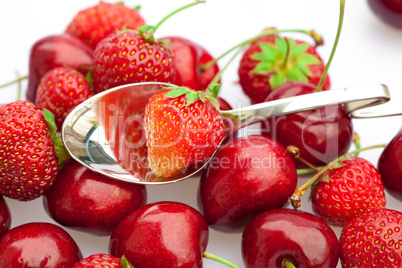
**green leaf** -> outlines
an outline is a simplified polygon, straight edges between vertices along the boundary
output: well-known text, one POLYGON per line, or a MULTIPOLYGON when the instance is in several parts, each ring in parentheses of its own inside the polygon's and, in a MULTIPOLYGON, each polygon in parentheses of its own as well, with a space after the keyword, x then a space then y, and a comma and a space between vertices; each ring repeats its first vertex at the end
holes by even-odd
POLYGON ((279 54, 276 48, 272 44, 266 43, 260 42, 262 43, 258 43, 258 44, 262 51, 261 53, 252 55, 251 58, 256 60, 263 61, 273 61, 277 59, 277 55, 279 54))
POLYGON ((319 64, 320 62, 315 56, 308 54, 304 54, 299 57, 298 62, 301 64, 307 65, 314 64, 319 64))
POLYGON ((187 105, 188 106, 194 103, 200 99, 200 92, 192 91, 190 91, 190 92, 186 94, 187 102, 186 106, 187 105))
POLYGON ((146 25, 141 27, 138 29, 138 30, 141 35, 146 32, 154 28, 152 27, 154 26, 146 25))
POLYGON ((286 79, 285 74, 281 73, 278 73, 274 74, 270 77, 269 82, 271 86, 271 88, 275 88, 282 84, 286 82, 286 79))
POLYGON ((212 84, 214 85, 210 85, 207 90, 207 96, 210 97, 216 98, 217 97, 219 92, 222 85, 223 84, 212 84))
POLYGON ((64 165, 67 160, 71 157, 64 145, 61 137, 59 136, 57 137, 55 137, 54 144, 55 151, 58 161, 59 169, 61 169, 64 165))
MULTIPOLYGON (((190 92, 190 89, 189 89, 185 87, 171 87, 170 90, 165 96, 169 98, 175 98, 188 93, 190 92)), ((169 89, 168 87, 167 89, 169 89)))
POLYGON ((132 264, 128 262, 128 261, 124 255, 121 257, 121 263, 123 268, 134 268, 132 264))
POLYGON ((133 8, 139 11, 141 9, 141 5, 138 5, 133 8))
POLYGON ((297 68, 293 68, 293 69, 285 73, 285 77, 290 81, 295 81, 308 82, 308 80, 306 76, 301 70, 297 68))
POLYGON ((52 140, 54 140, 56 136, 57 128, 57 126, 54 119, 54 114, 45 108, 43 110, 43 114, 48 127, 48 130, 52 140))
POLYGON ((330 169, 333 170, 341 167, 344 166, 344 163, 343 163, 339 161, 336 161, 332 163, 330 169))
MULTIPOLYGON (((276 38, 277 52, 278 50, 279 54, 284 55, 286 54, 289 48, 288 45, 287 41, 286 41, 283 39, 279 37, 276 38)), ((289 38, 288 40, 290 41, 289 38)))
POLYGON ((295 67, 299 69, 305 76, 309 76, 311 75, 311 71, 304 65, 300 63, 297 62, 295 65, 295 67))
POLYGON ((273 63, 269 62, 259 62, 255 68, 254 67, 253 73, 258 74, 266 74, 270 73, 273 69, 274 67, 273 63))
POLYGON ((299 44, 298 46, 294 40, 290 40, 293 41, 289 44, 291 44, 292 52, 292 56, 294 56, 296 57, 303 54, 308 49, 309 45, 307 44, 299 44))

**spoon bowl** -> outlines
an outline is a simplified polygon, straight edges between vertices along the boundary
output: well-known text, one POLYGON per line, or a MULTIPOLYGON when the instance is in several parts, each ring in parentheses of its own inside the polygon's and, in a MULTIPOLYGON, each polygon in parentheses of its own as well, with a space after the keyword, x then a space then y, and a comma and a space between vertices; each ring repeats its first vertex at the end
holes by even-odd
MULTIPOLYGON (((157 177, 150 169, 148 165, 146 142, 143 130, 143 121, 146 105, 150 97, 164 87, 173 85, 164 83, 152 82, 143 82, 116 87, 95 95, 79 105, 69 113, 65 120, 61 131, 64 144, 72 158, 94 171, 115 179, 136 183, 154 185, 172 183, 191 177, 208 164, 210 158, 202 162, 187 168, 182 172, 170 178, 157 177)), ((277 100, 227 111, 221 111, 222 115, 232 119, 227 121, 236 123, 231 126, 232 131, 265 119, 297 112, 321 108, 326 106, 344 104, 351 116, 359 110, 384 103, 390 100, 387 86, 380 84, 367 85, 335 90, 320 92, 277 100)))

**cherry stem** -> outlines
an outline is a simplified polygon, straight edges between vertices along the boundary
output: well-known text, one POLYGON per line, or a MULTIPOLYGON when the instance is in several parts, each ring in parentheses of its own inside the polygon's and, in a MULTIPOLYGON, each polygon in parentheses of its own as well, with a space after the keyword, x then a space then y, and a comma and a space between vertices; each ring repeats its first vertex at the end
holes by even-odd
POLYGON ((287 152, 295 159, 309 167, 310 167, 310 169, 314 171, 319 172, 320 170, 309 162, 300 156, 300 152, 299 148, 298 148, 294 146, 287 146, 287 152))
POLYGON ((28 78, 28 76, 25 76, 19 77, 19 75, 17 79, 2 85, 0 85, 0 88, 3 88, 9 86, 13 84, 18 83, 28 78))
POLYGON ((323 168, 316 174, 304 184, 300 187, 296 189, 290 198, 290 201, 293 207, 296 209, 301 206, 300 198, 310 187, 312 185, 320 178, 320 176, 330 169, 339 162, 339 161, 360 152, 376 148, 381 148, 386 147, 387 144, 378 144, 380 145, 375 145, 357 149, 351 152, 345 154, 339 157, 332 161, 327 165, 323 168))
POLYGON ((343 23, 344 17, 345 4, 345 0, 340 0, 340 13, 339 17, 338 26, 337 32, 334 44, 328 61, 324 69, 323 73, 317 86, 317 92, 321 91, 327 74, 333 58, 335 54, 336 49, 339 41, 343 23))
POLYGON ((223 73, 229 66, 237 56, 243 49, 245 46, 239 48, 238 50, 226 64, 223 68, 219 70, 211 81, 208 87, 208 88, 212 85, 219 82, 217 81, 221 80, 220 79, 223 73))
POLYGON ((204 257, 211 260, 219 262, 229 267, 234 268, 238 268, 240 267, 222 258, 210 253, 204 251, 202 254, 203 256, 204 257))
POLYGON ((270 35, 274 35, 280 33, 290 32, 301 33, 308 35, 312 37, 316 43, 316 45, 320 45, 323 43, 322 38, 322 37, 312 30, 308 31, 306 30, 294 29, 284 30, 268 29, 266 30, 265 30, 261 33, 255 36, 236 45, 228 50, 218 57, 209 61, 201 66, 201 70, 206 70, 211 67, 215 65, 219 60, 238 48, 242 47, 242 49, 250 43, 259 38, 270 35))
POLYGON ((296 268, 296 266, 289 260, 285 258, 286 259, 283 259, 281 264, 282 268, 296 268))
POLYGON ((205 3, 205 1, 201 0, 197 0, 196 2, 186 5, 172 12, 166 16, 160 21, 152 28, 153 33, 157 30, 162 23, 163 23, 169 18, 175 14, 183 10, 196 5, 200 3, 205 3))
POLYGON ((16 72, 18 83, 17 81, 18 85, 17 96, 17 100, 20 100, 21 99, 22 85, 21 81, 23 80, 20 80, 20 76, 18 72, 16 72))

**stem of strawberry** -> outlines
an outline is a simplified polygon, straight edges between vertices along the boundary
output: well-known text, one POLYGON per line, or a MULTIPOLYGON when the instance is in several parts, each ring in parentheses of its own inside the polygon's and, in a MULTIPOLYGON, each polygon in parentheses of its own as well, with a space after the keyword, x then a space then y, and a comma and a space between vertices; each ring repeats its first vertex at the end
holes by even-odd
POLYGON ((340 12, 338 26, 337 32, 334 44, 328 61, 323 72, 323 73, 317 86, 317 92, 321 91, 327 74, 336 50, 339 40, 342 27, 344 18, 345 0, 340 0, 340 12))
POLYGON ((128 261, 124 255, 121 257, 121 263, 123 268, 134 268, 132 264, 128 262, 128 261))
POLYGON ((238 268, 240 267, 222 258, 210 253, 204 251, 202 254, 205 258, 216 261, 225 265, 232 268, 238 268))
POLYGON ((2 85, 0 85, 0 88, 3 88, 9 86, 13 84, 18 83, 28 78, 28 76, 21 76, 23 77, 19 77, 15 80, 14 80, 2 85))
POLYGON ((203 0, 196 0, 196 1, 190 4, 184 6, 170 13, 161 20, 154 26, 147 25, 143 26, 138 29, 139 33, 147 40, 150 42, 155 42, 154 34, 155 32, 160 26, 162 24, 169 18, 175 14, 183 10, 196 5, 200 3, 205 3, 205 1, 203 0))
POLYGON ((375 145, 357 149, 351 152, 345 154, 339 157, 332 161, 327 165, 323 168, 316 174, 304 184, 300 187, 296 189, 290 198, 290 201, 292 205, 295 209, 299 208, 301 205, 301 201, 300 197, 319 179, 321 175, 322 175, 328 170, 332 168, 337 165, 338 165, 339 161, 360 152, 376 148, 381 148, 386 147, 387 144, 378 144, 380 145, 375 145))
POLYGON ((289 40, 290 39, 286 38, 285 39, 287 46, 286 54, 285 54, 283 63, 282 64, 282 68, 285 69, 286 69, 286 67, 288 63, 290 52, 291 48, 289 44, 289 40))
POLYGON ((269 35, 273 35, 281 33, 291 32, 296 33, 302 33, 311 36, 314 40, 317 46, 318 45, 322 45, 323 43, 322 37, 312 30, 308 31, 306 30, 294 29, 284 30, 269 29, 265 30, 261 33, 236 45, 228 50, 218 57, 209 61, 201 66, 201 70, 205 70, 213 66, 221 59, 233 51, 239 48, 243 48, 242 49, 250 43, 262 37, 269 35))

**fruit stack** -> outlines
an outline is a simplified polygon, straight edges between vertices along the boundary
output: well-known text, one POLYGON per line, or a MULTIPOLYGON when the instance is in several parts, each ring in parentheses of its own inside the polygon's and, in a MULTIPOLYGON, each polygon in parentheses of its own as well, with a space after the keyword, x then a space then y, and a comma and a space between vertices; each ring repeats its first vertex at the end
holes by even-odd
MULTIPOLYGON (((182 8, 183 1, 144 1, 140 7, 131 2, 54 3, 43 0, 26 3, 24 11, 15 3, 0 3, 0 21, 13 27, 0 27, 3 42, 0 87, 3 96, 0 107, 0 267, 224 267, 402 267, 402 133, 397 116, 378 119, 355 120, 339 105, 270 119, 238 131, 227 138, 227 124, 219 111, 351 85, 382 82, 389 86, 393 98, 402 97, 398 78, 401 32, 376 17, 371 11, 374 1, 348 1, 344 14, 345 0, 328 4, 318 0, 293 1, 233 1, 189 2, 182 8), (114 87, 131 83, 156 81, 174 84, 159 91, 151 97, 141 114, 144 118, 141 124, 126 128, 135 135, 123 136, 145 145, 138 149, 147 155, 147 167, 159 177, 168 178, 210 157, 212 161, 195 177, 168 185, 148 186, 116 180, 90 170, 72 159, 64 147, 60 132, 64 119, 73 108, 92 96, 114 87), (25 64, 27 76, 18 76, 12 84, 15 69, 22 73, 25 64)), ((400 4, 385 0, 378 2, 393 10, 393 16, 398 16, 400 4)), ((115 147, 116 156, 126 154, 115 147)))

